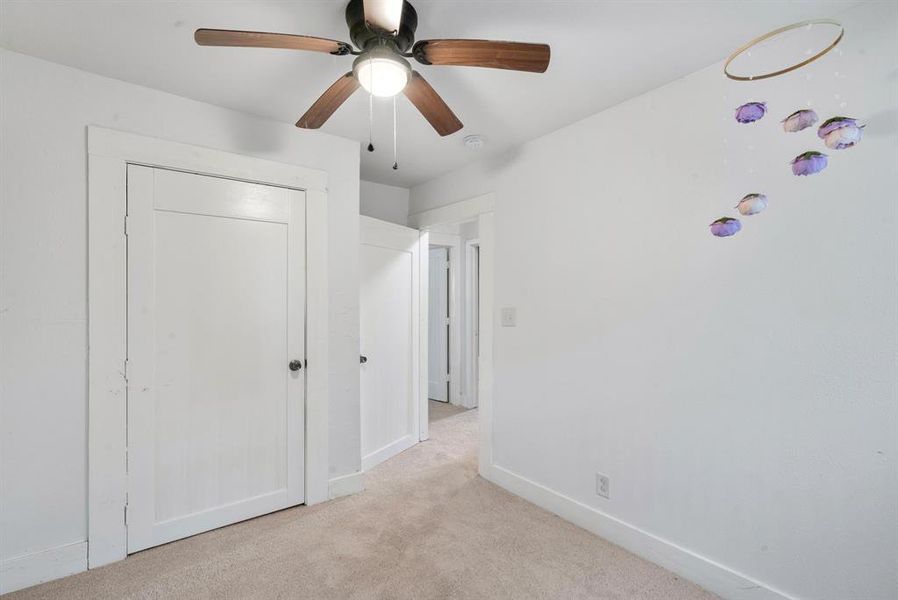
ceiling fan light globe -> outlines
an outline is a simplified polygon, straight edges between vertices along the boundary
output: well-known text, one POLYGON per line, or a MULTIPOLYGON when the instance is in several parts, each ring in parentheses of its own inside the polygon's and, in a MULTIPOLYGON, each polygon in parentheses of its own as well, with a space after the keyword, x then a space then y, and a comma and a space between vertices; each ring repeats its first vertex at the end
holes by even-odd
POLYGON ((379 97, 392 97, 402 92, 408 83, 411 71, 407 61, 396 55, 388 54, 375 55, 371 54, 359 56, 354 65, 354 75, 364 89, 373 95, 379 97))

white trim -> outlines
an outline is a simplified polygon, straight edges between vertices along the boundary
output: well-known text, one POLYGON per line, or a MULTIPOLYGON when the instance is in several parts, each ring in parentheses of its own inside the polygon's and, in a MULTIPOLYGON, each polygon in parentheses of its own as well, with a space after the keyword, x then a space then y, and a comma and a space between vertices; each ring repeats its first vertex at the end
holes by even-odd
POLYGON ((356 494, 364 491, 364 473, 360 471, 333 478, 329 480, 329 499, 333 500, 340 497, 356 494))
POLYGON ((363 457, 362 458, 362 471, 365 472, 388 459, 410 448, 419 442, 417 431, 416 433, 405 436, 363 457))
POLYGON ((476 361, 475 346, 474 340, 475 336, 474 319, 479 319, 477 302, 479 293, 475 295, 475 289, 479 288, 479 273, 475 261, 480 244, 480 239, 468 239, 465 244, 465 290, 464 299, 465 329, 463 338, 464 356, 464 392, 462 396, 462 406, 469 409, 478 407, 478 378, 475 374, 476 361))
POLYGON ((679 575, 714 593, 731 600, 796 600, 793 596, 750 578, 714 561, 559 493, 494 464, 491 468, 491 481, 511 492, 591 532, 679 575))
POLYGON ((126 159, 129 163, 180 170, 192 173, 235 179, 242 181, 305 190, 327 190, 327 172, 284 163, 156 138, 94 126, 88 126, 88 155, 101 156, 117 159, 126 159))
POLYGON ((4 594, 87 570, 87 561, 88 547, 87 542, 82 541, 53 547, 42 551, 6 559, 0 562, 0 594, 4 594))
POLYGON ((449 331, 449 403, 456 405, 462 405, 462 398, 465 387, 461 377, 461 327, 460 308, 462 304, 459 276, 462 259, 462 244, 460 235, 430 231, 429 247, 443 247, 448 248, 449 260, 449 315, 450 322, 449 331))
POLYGON ((307 316, 306 359, 310 367, 306 374, 306 504, 313 504, 328 499, 328 403, 327 292, 327 174, 321 171, 97 127, 88 126, 88 370, 88 519, 87 566, 93 568, 122 559, 127 555, 124 514, 127 485, 126 460, 126 388, 124 375, 126 351, 126 241, 124 230, 127 190, 127 167, 129 163, 304 190, 307 198, 307 316))
POLYGON ((418 341, 418 363, 420 367, 418 374, 418 409, 417 413, 418 425, 418 440, 423 441, 429 439, 429 411, 428 388, 428 351, 429 329, 429 233, 425 231, 419 234, 418 244, 419 274, 418 298, 419 308, 418 341))
POLYGON ((480 441, 478 461, 480 475, 487 479, 491 479, 491 469, 493 462, 493 347, 494 333, 493 329, 495 308, 494 303, 494 276, 495 248, 494 213, 488 212, 478 216, 478 224, 480 240, 480 255, 479 284, 480 304, 479 321, 480 343, 478 392, 478 409, 480 428, 480 441))
POLYGON ((481 214, 494 211, 495 201, 495 194, 492 192, 444 206, 411 214, 408 219, 409 226, 423 229, 433 225, 465 222, 475 219, 481 214))
POLYGON ((326 190, 315 189, 306 191, 306 357, 305 450, 305 504, 312 505, 329 499, 329 439, 328 435, 329 409, 329 362, 328 235, 328 211, 326 190))

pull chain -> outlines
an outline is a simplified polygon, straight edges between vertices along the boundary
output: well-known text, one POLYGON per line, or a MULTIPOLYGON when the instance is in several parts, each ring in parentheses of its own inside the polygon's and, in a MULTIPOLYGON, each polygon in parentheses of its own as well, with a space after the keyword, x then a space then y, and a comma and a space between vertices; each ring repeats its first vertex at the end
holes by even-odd
POLYGON ((393 96, 393 135, 394 155, 394 159, 393 170, 398 170, 398 156, 397 133, 397 115, 396 100, 396 96, 393 96))
POLYGON ((369 93, 369 143, 367 149, 370 153, 374 151, 373 138, 373 94, 369 93))
MULTIPOLYGON (((369 143, 367 149, 370 153, 374 151, 373 138, 373 93, 369 91, 369 143)), ((373 89, 373 69, 369 68, 368 73, 368 88, 369 90, 373 89)))

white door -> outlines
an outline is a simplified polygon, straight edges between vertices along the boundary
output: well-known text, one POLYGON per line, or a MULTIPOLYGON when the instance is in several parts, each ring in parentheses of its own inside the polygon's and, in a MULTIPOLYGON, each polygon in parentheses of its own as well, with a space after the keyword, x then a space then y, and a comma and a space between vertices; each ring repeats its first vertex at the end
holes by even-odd
POLYGON ((305 197, 304 192, 140 166, 128 166, 128 490, 127 519, 129 553, 301 503, 304 497, 304 372, 301 365, 305 348, 305 197))
POLYGON ((449 249, 444 247, 430 247, 429 275, 428 380, 428 395, 430 399, 448 403, 449 368, 449 249))
POLYGON ((419 436, 418 426, 419 404, 419 332, 420 320, 418 231, 367 217, 361 217, 360 233, 360 349, 363 361, 360 365, 360 388, 362 467, 366 470, 417 443, 419 436))

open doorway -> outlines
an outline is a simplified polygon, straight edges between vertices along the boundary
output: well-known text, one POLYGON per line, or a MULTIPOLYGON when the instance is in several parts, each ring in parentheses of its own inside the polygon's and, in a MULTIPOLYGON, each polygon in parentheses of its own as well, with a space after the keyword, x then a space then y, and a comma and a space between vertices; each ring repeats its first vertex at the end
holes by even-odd
POLYGON ((429 252, 428 328, 428 400, 449 403, 450 368, 449 359, 450 344, 449 335, 450 331, 449 292, 450 276, 449 247, 430 245, 429 252))
POLYGON ((479 328, 478 318, 479 302, 478 270, 479 262, 479 231, 477 219, 462 222, 437 224, 428 228, 429 239, 428 352, 428 398, 432 413, 442 415, 448 411, 435 403, 448 404, 463 410, 477 407, 479 328))
MULTIPOLYGON (((489 193, 452 204, 410 214, 409 225, 422 231, 422 249, 435 245, 449 248, 449 294, 450 310, 449 342, 450 380, 448 388, 449 404, 427 400, 422 390, 422 428, 428 428, 429 422, 445 424, 459 423, 463 416, 439 419, 448 411, 460 411, 475 419, 479 473, 488 479, 492 477, 492 377, 493 368, 492 347, 493 330, 494 194, 489 193), (453 305, 459 314, 453 322, 453 305)), ((429 268, 429 256, 422 252, 422 268, 429 268)), ((421 377, 422 389, 427 387, 427 377, 421 377)), ((429 344, 422 338, 422 348, 426 350, 429 344)), ((446 429, 442 424, 437 430, 446 429)))

